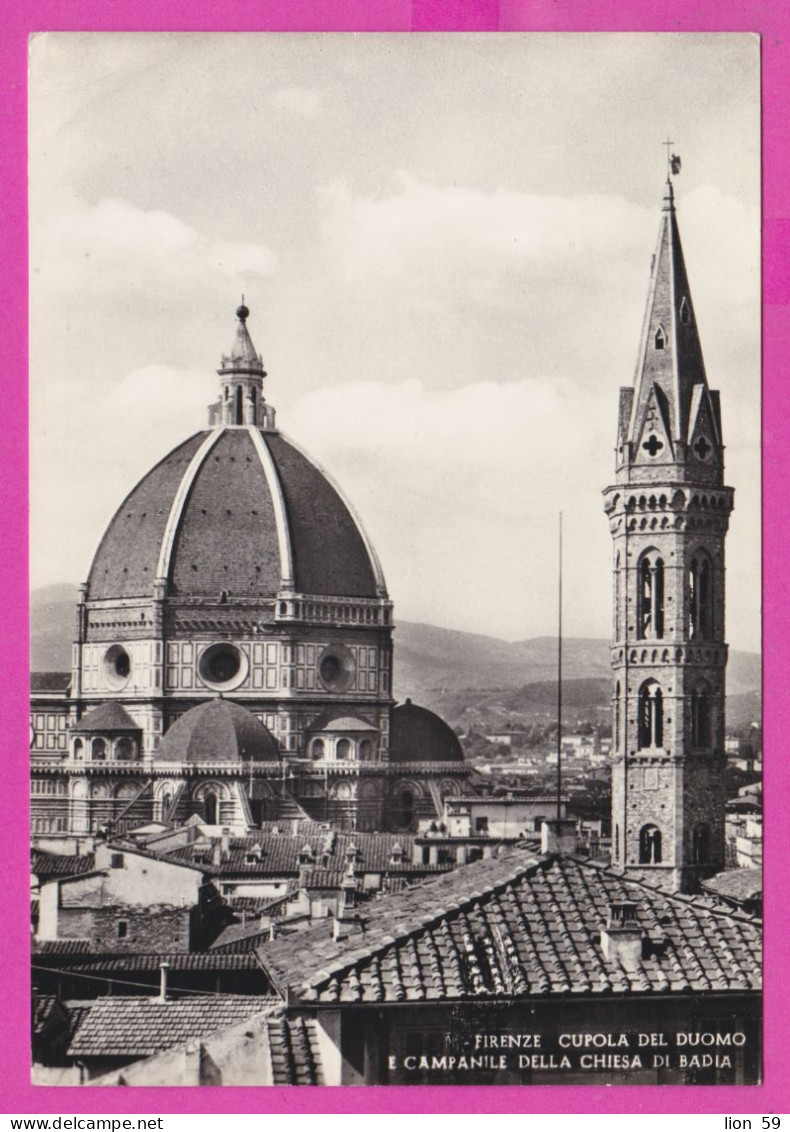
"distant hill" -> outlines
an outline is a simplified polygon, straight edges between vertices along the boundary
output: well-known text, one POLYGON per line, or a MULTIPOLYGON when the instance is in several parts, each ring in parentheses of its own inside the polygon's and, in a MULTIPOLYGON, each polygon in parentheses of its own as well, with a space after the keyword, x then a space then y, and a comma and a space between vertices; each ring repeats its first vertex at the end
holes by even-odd
MULTIPOLYGON (((453 725, 472 709, 488 720, 513 713, 551 712, 556 701, 557 642, 548 636, 515 642, 428 625, 396 621, 394 690, 398 699, 410 698, 440 712, 453 725)), ((31 596, 31 666, 34 671, 67 671, 70 667, 77 586, 62 584, 35 590, 31 596)), ((608 641, 598 639, 570 638, 563 641, 563 697, 568 709, 583 713, 607 706, 611 692, 608 641)), ((761 660, 758 653, 732 651, 728 667, 728 716, 733 726, 760 717, 761 660)))
POLYGON ((71 648, 75 630, 75 606, 78 599, 78 587, 68 584, 57 584, 32 591, 30 601, 31 630, 30 647, 31 671, 68 671, 71 667, 71 648))

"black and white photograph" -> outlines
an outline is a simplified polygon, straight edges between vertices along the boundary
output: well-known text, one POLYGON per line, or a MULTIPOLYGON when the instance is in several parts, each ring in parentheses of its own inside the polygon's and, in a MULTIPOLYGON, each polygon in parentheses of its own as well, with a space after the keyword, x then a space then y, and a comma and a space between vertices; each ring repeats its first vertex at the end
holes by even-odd
POLYGON ((62 32, 31 36, 29 58, 32 1083, 64 1086, 753 1085, 762 1081, 762 913, 760 39, 747 33, 448 34, 62 32))

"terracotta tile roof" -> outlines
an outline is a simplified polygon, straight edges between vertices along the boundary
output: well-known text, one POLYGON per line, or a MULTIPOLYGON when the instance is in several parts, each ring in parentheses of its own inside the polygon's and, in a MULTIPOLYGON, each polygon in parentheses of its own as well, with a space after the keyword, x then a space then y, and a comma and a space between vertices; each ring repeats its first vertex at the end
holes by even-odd
POLYGON ((137 732, 141 731, 141 725, 131 717, 124 707, 116 701, 108 701, 90 710, 76 723, 71 725, 69 729, 73 734, 89 734, 103 732, 137 732))
POLYGON ((219 1029, 243 1021, 261 1008, 262 1002, 258 996, 211 995, 190 997, 166 1002, 150 998, 114 996, 97 999, 85 1015, 67 1051, 69 1057, 142 1057, 157 1053, 182 1042, 201 1038, 219 1029))
POLYGON ((30 677, 31 693, 53 692, 64 693, 68 688, 71 682, 71 672, 31 672, 30 677))
MULTIPOLYGON (((301 827, 297 833, 261 833, 255 836, 233 838, 220 865, 214 867, 224 879, 232 875, 266 875, 299 874, 299 857, 307 846, 313 853, 311 864, 317 868, 345 870, 348 850, 354 846, 358 851, 358 867, 362 872, 379 873, 401 869, 419 874, 446 869, 452 866, 430 866, 412 863, 412 849, 415 835, 375 833, 343 833, 315 826, 306 830, 301 827), (391 862, 392 851, 399 845, 403 851, 403 864, 395 867, 391 862)), ((160 856, 180 862, 192 862, 195 855, 212 855, 203 845, 191 844, 160 856)))
POLYGON ((79 875, 94 870, 95 859, 93 854, 81 855, 61 855, 53 854, 43 850, 33 849, 31 853, 31 871, 42 881, 55 877, 79 875))
POLYGON ((168 962, 171 972, 189 972, 206 971, 211 972, 248 970, 260 972, 260 966, 253 954, 228 954, 211 951, 206 953, 152 954, 136 954, 90 957, 83 956, 77 961, 68 964, 68 970, 76 974, 109 974, 118 975, 126 973, 158 973, 162 962, 168 962))
MULTIPOLYGON (((200 1037, 200 1058, 186 1057, 190 1052, 194 1054, 194 1041, 177 1043, 163 1051, 163 1056, 154 1055, 91 1081, 92 1085, 148 1086, 152 1080, 157 1084, 198 1085, 209 1083, 201 1078, 203 1054, 223 1084, 258 1084, 262 1078, 258 1075, 255 1081, 239 1075, 239 1064, 253 1042, 260 1069, 267 1068, 270 1081, 275 1085, 321 1085, 325 1083, 317 1024, 314 1019, 288 1016, 282 1004, 278 1003, 249 1013, 243 1020, 200 1037)), ((216 1076, 210 1083, 217 1084, 216 1076)))
POLYGON ((56 956, 85 955, 90 953, 91 943, 88 939, 63 939, 48 941, 34 941, 32 950, 35 956, 56 956))
POLYGON ((57 999, 55 995, 41 995, 34 993, 32 1000, 32 1030, 34 1035, 38 1035, 42 1033, 50 1016, 56 1007, 57 999))
POLYGON ((324 1083, 316 1024, 314 1020, 298 1017, 288 1018, 283 1010, 272 1013, 265 1021, 268 1033, 273 1085, 320 1085, 324 1083))
POLYGON ((537 858, 516 850, 501 858, 477 862, 388 898, 367 904, 359 913, 364 930, 336 943, 326 920, 287 940, 276 940, 260 947, 257 955, 282 994, 290 985, 305 1002, 387 1002, 485 997, 691 993, 701 991, 746 991, 761 986, 761 934, 757 923, 709 900, 676 896, 624 878, 608 868, 572 858, 537 858), (644 957, 631 968, 605 958, 599 941, 611 902, 635 902, 645 942, 644 957))
POLYGON ((737 901, 749 901, 757 899, 762 895, 763 883, 762 870, 758 868, 741 868, 720 873, 704 882, 702 887, 708 892, 723 899, 737 901))
POLYGON ((249 953, 269 935, 269 928, 262 926, 259 920, 255 919, 242 924, 232 924, 225 928, 210 946, 211 954, 242 953, 249 953))

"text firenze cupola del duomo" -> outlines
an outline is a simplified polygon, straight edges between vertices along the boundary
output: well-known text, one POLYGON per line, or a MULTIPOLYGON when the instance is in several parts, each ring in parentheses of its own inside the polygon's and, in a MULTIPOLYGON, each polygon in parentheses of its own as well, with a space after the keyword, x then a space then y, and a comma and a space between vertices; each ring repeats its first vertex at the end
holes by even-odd
POLYGON ((725 639, 725 541, 734 492, 724 485, 724 452, 719 395, 708 387, 698 329, 682 250, 670 174, 667 182, 633 387, 620 389, 615 484, 603 493, 614 545, 612 838, 613 863, 633 873, 685 890, 724 867, 725 832, 724 749, 726 644, 725 639))

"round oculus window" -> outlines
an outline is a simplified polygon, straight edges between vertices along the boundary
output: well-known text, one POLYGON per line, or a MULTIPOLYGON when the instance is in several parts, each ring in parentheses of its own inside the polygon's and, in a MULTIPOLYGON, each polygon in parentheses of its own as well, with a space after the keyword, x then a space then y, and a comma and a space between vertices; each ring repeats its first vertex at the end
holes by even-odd
POLYGON ((201 654, 198 665, 199 675, 204 684, 214 689, 223 690, 238 687, 247 676, 248 662, 246 655, 233 644, 222 642, 208 646, 201 654))
POLYGON ((117 644, 112 646, 105 652, 103 660, 103 670, 106 684, 114 690, 121 690, 127 683, 131 673, 131 660, 129 654, 123 646, 117 644))
POLYGON ((342 692, 348 690, 354 680, 356 666, 353 654, 349 649, 342 645, 332 645, 323 651, 318 660, 318 674, 320 682, 326 690, 334 692, 342 692))

